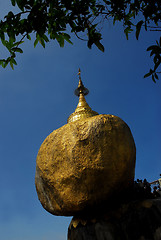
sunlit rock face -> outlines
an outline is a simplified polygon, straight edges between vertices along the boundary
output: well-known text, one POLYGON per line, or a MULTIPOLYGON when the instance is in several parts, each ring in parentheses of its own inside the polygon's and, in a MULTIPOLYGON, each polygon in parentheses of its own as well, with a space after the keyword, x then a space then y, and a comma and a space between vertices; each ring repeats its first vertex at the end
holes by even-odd
POLYGON ((130 130, 126 123, 118 117, 111 115, 98 115, 91 117, 71 122, 52 132, 45 140, 40 147, 37 157, 36 175, 35 179, 36 187, 39 199, 44 208, 49 212, 55 215, 59 215, 70 216, 78 214, 89 209, 95 209, 105 201, 112 198, 116 192, 120 192, 128 188, 132 183, 134 179, 136 152, 134 140, 130 130))

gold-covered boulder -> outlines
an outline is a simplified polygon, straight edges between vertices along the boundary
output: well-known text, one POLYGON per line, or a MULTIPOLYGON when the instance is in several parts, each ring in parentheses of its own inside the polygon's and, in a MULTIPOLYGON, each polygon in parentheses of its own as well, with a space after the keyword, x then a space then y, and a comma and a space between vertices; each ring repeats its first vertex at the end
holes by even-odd
POLYGON ((41 203, 46 210, 54 215, 73 216, 89 209, 95 209, 106 201, 122 191, 128 188, 132 184, 134 179, 136 152, 134 140, 130 130, 126 123, 117 116, 103 114, 99 115, 90 109, 84 98, 84 93, 80 87, 79 92, 80 100, 76 110, 69 118, 67 124, 58 129, 53 131, 45 140, 40 147, 37 157, 36 174, 35 180, 38 196, 41 203))

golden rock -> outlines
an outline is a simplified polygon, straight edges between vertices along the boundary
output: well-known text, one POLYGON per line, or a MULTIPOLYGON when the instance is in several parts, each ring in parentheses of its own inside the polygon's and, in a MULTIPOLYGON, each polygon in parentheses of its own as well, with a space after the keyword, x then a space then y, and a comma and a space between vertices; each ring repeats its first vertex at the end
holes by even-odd
MULTIPOLYGON (((126 123, 118 117, 111 115, 102 114, 100 115, 90 109, 88 114, 87 114, 89 107, 84 102, 84 105, 78 104, 77 108, 81 109, 83 117, 76 110, 74 114, 69 117, 67 124, 58 129, 53 131, 45 140, 40 147, 37 157, 36 174, 35 179, 36 187, 39 199, 44 208, 49 212, 55 215, 73 216, 89 209, 94 209, 107 200, 112 198, 115 194, 125 190, 131 185, 134 179, 136 152, 134 140, 130 130, 126 123)), ((80 99, 82 94, 80 93, 80 99)))

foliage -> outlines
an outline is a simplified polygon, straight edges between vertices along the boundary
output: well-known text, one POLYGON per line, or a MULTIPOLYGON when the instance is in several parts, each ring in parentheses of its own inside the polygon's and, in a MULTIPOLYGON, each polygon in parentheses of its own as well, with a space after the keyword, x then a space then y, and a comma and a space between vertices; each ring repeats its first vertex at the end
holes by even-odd
POLYGON ((133 196, 132 198, 136 200, 141 199, 145 199, 156 198, 161 197, 161 189, 159 184, 156 185, 158 186, 154 186, 152 190, 151 185, 146 179, 142 180, 138 179, 135 182, 134 180, 133 192, 133 196))
POLYGON ((119 196, 121 200, 121 202, 125 203, 127 202, 140 200, 151 199, 160 198, 161 196, 161 186, 157 183, 152 187, 151 183, 149 183, 146 179, 142 180, 143 179, 137 179, 137 180, 133 182, 133 184, 130 189, 126 190, 123 194, 119 196))
POLYGON ((161 63, 161 38, 160 36, 160 41, 158 41, 160 42, 156 41, 156 45, 153 45, 147 48, 147 51, 151 51, 150 56, 153 56, 154 55, 153 59, 154 65, 154 69, 150 69, 149 73, 145 74, 144 78, 145 77, 147 77, 151 75, 152 76, 152 80, 156 83, 156 80, 158 80, 158 76, 157 73, 161 73, 161 72, 157 72, 157 70, 159 66, 161 63))
MULTIPOLYGON (((130 33, 135 30, 136 38, 138 40, 141 29, 143 28, 147 31, 150 30, 161 31, 160 21, 161 22, 161 0, 78 0, 11 0, 12 5, 19 10, 16 14, 11 11, 5 16, 4 20, 0 20, 0 37, 2 44, 6 47, 10 54, 8 58, 0 60, 0 65, 5 68, 9 63, 13 69, 15 64, 17 64, 15 58, 17 53, 24 53, 20 46, 25 38, 31 40, 31 33, 35 33, 34 48, 39 43, 45 48, 46 43, 50 40, 55 40, 59 43, 60 47, 64 46, 65 41, 71 43, 69 32, 74 33, 81 40, 80 33, 86 34, 87 38, 87 45, 90 49, 94 43, 101 51, 104 51, 104 47, 101 43, 102 36, 99 27, 104 20, 113 20, 113 25, 117 21, 123 22, 123 27, 127 40, 130 33)), ((153 56, 154 68, 149 71, 144 77, 152 76, 153 81, 158 80, 157 70, 161 63, 161 38, 158 43, 155 45, 150 46, 146 51, 151 51, 151 56, 153 56)))

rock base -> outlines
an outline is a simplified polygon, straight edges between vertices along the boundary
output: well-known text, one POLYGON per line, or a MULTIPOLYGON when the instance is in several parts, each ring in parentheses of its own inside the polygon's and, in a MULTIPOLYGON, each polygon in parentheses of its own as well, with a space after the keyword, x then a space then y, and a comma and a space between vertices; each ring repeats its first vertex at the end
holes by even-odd
POLYGON ((122 204, 118 209, 114 211, 110 211, 102 216, 98 216, 95 218, 91 218, 91 220, 89 216, 78 218, 80 217, 73 217, 73 218, 68 229, 68 240, 161 240, 161 198, 157 198, 159 199, 154 199, 134 201, 126 204, 122 204))

